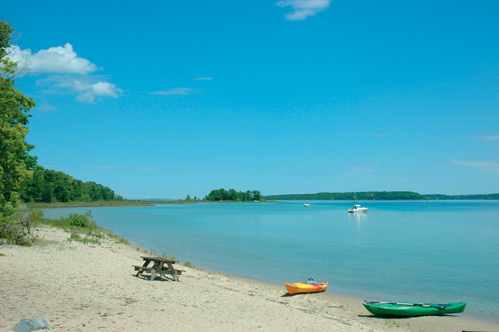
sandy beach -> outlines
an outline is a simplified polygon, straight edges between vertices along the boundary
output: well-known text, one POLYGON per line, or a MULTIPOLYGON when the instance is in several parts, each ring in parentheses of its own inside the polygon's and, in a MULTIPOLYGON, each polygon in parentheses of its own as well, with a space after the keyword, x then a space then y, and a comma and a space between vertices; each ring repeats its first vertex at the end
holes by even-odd
POLYGON ((0 295, 2 302, 0 313, 0 331, 12 331, 22 318, 45 318, 54 331, 140 331, 144 330, 167 331, 428 331, 499 331, 499 324, 454 316, 436 316, 400 319, 382 319, 373 317, 361 304, 362 300, 325 293, 288 296, 284 286, 224 274, 193 267, 177 266, 186 271, 180 278, 180 282, 161 278, 151 281, 136 276, 132 265, 141 265, 144 250, 132 244, 117 243, 110 239, 103 239, 99 245, 68 241, 70 234, 59 229, 48 227, 40 227, 35 231, 40 240, 32 247, 0 245, 0 270, 0 295))

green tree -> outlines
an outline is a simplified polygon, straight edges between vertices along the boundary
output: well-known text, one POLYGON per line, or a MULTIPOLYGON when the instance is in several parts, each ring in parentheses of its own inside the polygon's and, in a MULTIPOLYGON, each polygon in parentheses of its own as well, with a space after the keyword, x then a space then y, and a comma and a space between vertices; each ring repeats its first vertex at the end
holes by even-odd
POLYGON ((9 60, 8 55, 11 37, 14 30, 8 22, 0 21, 0 226, 11 223, 11 217, 20 201, 20 196, 25 180, 30 179, 33 173, 32 169, 36 164, 36 158, 29 155, 29 151, 35 147, 27 143, 26 138, 28 131, 27 127, 30 109, 36 105, 33 99, 27 97, 14 87, 14 78, 17 64, 9 60))
POLYGON ((262 195, 261 195, 260 191, 256 190, 253 190, 252 193, 252 197, 254 201, 262 201, 263 199, 262 195))

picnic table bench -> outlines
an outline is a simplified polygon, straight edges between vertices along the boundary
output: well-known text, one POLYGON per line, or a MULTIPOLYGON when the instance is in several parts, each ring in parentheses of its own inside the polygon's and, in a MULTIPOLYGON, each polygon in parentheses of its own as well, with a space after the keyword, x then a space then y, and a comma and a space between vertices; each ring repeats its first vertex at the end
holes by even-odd
POLYGON ((137 277, 141 276, 143 272, 151 273, 149 280, 154 280, 158 274, 164 278, 166 273, 172 275, 175 281, 179 281, 178 276, 185 272, 184 270, 176 269, 172 266, 179 261, 161 257, 157 257, 141 256, 142 259, 144 259, 144 264, 141 266, 137 265, 133 265, 135 271, 138 271, 136 275, 137 277), (147 266, 152 262, 153 262, 153 266, 147 266))

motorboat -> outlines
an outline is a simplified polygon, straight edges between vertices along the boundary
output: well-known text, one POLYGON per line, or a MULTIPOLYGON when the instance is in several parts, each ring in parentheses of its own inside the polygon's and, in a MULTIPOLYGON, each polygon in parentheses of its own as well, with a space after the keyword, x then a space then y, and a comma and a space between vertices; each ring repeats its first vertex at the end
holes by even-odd
POLYGON ((304 206, 305 207, 310 207, 310 204, 309 203, 305 203, 304 206))
POLYGON ((361 207, 361 205, 357 205, 359 204, 355 205, 350 209, 348 211, 349 213, 362 212, 367 212, 368 208, 364 207, 361 207))

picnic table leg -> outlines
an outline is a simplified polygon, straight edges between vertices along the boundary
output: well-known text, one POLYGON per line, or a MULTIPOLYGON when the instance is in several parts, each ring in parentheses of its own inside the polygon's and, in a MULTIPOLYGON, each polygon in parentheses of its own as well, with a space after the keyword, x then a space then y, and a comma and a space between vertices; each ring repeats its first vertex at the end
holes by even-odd
MULTIPOLYGON (((145 267, 143 268, 147 267, 147 266, 150 262, 150 260, 145 260, 145 261, 142 267, 145 267)), ((136 275, 138 277, 140 277, 142 275, 143 271, 144 270, 139 270, 136 275)))
POLYGON ((164 264, 160 264, 160 268, 159 266, 160 270, 159 269, 160 273, 160 276, 164 278, 165 278, 164 269, 165 269, 164 264))
POLYGON ((150 279, 151 281, 154 280, 155 277, 157 273, 161 268, 162 264, 159 262, 155 262, 153 266, 151 271, 151 275, 150 279))
POLYGON ((173 266, 171 262, 167 262, 167 264, 170 270, 171 274, 173 277, 175 281, 179 281, 178 278, 176 271, 173 266))

